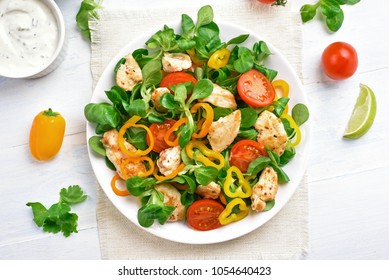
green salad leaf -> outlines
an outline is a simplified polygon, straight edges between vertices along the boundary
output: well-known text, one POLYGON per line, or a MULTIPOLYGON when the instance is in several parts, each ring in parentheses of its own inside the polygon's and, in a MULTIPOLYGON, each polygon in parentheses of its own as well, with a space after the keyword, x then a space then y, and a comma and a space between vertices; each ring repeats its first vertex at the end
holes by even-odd
POLYGON ((101 4, 102 4, 103 0, 98 0, 98 2, 95 2, 95 0, 83 0, 80 6, 80 8, 76 16, 76 21, 77 25, 81 32, 84 37, 85 38, 89 40, 91 39, 91 35, 89 26, 88 22, 91 20, 95 19, 99 19, 98 10, 102 8, 101 4))

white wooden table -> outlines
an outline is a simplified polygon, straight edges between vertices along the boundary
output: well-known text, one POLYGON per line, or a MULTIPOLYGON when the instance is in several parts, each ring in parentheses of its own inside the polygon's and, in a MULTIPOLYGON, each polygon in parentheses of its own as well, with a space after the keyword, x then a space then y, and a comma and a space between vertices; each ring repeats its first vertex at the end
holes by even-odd
MULTIPOLYGON (((389 103, 388 83, 389 79, 389 16, 389 2, 384 0, 362 1, 357 5, 344 7, 345 19, 343 27, 335 34, 330 34, 317 19, 303 26, 303 69, 305 88, 309 101, 313 131, 313 140, 308 170, 310 193, 310 249, 306 259, 389 259, 389 115, 386 107, 389 103), (331 81, 322 74, 319 65, 321 53, 325 46, 334 41, 345 41, 354 45, 359 55, 359 67, 356 74, 348 80, 335 82, 331 81), (343 140, 342 135, 359 91, 359 83, 367 84, 375 91, 378 102, 378 109, 375 122, 368 134, 355 141, 343 140)), ((96 200, 95 191, 97 183, 87 155, 83 109, 90 99, 92 92, 92 81, 90 71, 90 43, 82 39, 75 23, 75 18, 81 0, 56 0, 66 20, 68 46, 67 57, 57 70, 45 77, 34 80, 4 80, 0 84, 0 259, 100 259, 100 253, 95 212, 96 200), (44 233, 32 221, 31 209, 24 204, 30 201, 41 201, 45 206, 57 202, 59 189, 78 183, 90 197, 87 201, 72 208, 79 216, 79 232, 68 238, 62 236, 44 233), (30 156, 28 144, 29 131, 33 117, 40 111, 49 107, 62 113, 67 122, 66 134, 61 151, 55 159, 49 162, 37 162, 30 156)), ((138 6, 151 7, 177 4, 175 0, 156 1, 148 0, 139 1, 131 0, 112 0, 103 2, 106 8, 138 6)), ((290 0, 288 4, 298 11, 303 3, 315 1, 290 0)), ((195 4, 211 2, 202 0, 195 4)))

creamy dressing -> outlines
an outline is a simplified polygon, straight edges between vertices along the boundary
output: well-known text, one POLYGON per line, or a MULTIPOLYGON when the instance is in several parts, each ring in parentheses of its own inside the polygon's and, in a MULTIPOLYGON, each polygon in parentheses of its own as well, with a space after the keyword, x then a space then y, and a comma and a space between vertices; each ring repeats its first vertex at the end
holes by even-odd
POLYGON ((24 76, 33 74, 44 68, 51 60, 58 44, 58 28, 56 20, 50 9, 46 6, 44 1, 38 0, 0 0, 0 75, 9 76, 24 76))

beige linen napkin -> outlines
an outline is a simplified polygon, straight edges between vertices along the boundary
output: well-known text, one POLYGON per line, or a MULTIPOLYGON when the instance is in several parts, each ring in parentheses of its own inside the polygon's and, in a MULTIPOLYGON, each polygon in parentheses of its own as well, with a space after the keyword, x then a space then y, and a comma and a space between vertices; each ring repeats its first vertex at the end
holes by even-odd
MULTIPOLYGON (((289 259, 301 257, 308 250, 308 185, 305 177, 294 195, 288 203, 279 213, 263 226, 247 235, 231 241, 212 245, 190 245, 172 242, 162 239, 140 229, 122 215, 110 202, 101 188, 97 188, 97 217, 102 259, 289 259)), ((91 66, 95 85, 104 68, 115 54, 127 43, 144 32, 161 29, 165 23, 179 20, 182 13, 186 13, 195 19, 199 7, 193 8, 178 8, 150 10, 103 10, 99 22, 89 22, 92 30, 92 51, 91 66)), ((231 5, 213 6, 216 21, 221 20, 241 25, 264 37, 279 49, 287 58, 301 77, 301 25, 298 13, 287 8, 270 9, 254 2, 242 2, 231 5)))

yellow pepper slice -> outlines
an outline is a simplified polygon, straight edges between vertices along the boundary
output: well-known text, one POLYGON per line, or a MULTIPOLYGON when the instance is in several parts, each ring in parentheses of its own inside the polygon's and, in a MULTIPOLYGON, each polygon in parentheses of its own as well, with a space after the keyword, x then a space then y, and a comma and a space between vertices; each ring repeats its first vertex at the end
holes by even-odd
POLYGON ((225 161, 223 155, 206 147, 204 143, 200 141, 197 140, 193 140, 189 142, 185 148, 187 155, 192 159, 194 159, 203 163, 204 165, 208 166, 212 166, 218 169, 219 170, 224 167, 225 161), (197 148, 202 154, 198 155, 195 156, 193 148, 197 148), (220 162, 218 164, 211 160, 216 160, 220 162))
POLYGON ((232 222, 235 222, 241 220, 246 217, 249 213, 249 209, 243 199, 239 198, 235 198, 229 202, 226 206, 222 213, 218 216, 219 221, 222 225, 226 225, 232 222), (233 210, 237 205, 239 210, 239 212, 234 214, 233 210))
POLYGON ((129 119, 120 129, 118 135, 118 144, 121 151, 127 155, 131 157, 137 157, 148 154, 153 148, 154 146, 154 138, 152 133, 146 125, 137 124, 135 123, 141 119, 141 117, 135 115, 129 119), (126 132, 126 130, 131 127, 137 127, 145 129, 149 137, 149 147, 145 150, 137 150, 136 152, 132 152, 128 150, 125 146, 125 141, 124 135, 126 132))
POLYGON ((236 198, 238 197, 243 198, 247 198, 251 196, 252 192, 251 186, 250 185, 245 179, 239 168, 235 167, 237 166, 231 166, 227 171, 227 175, 223 186, 223 190, 226 195, 231 198, 236 198), (235 180, 233 176, 234 173, 237 177, 239 182, 238 186, 235 190, 231 190, 231 186, 234 182, 235 180))
MULTIPOLYGON (((273 80, 272 84, 276 92, 275 99, 273 100, 277 100, 279 98, 284 97, 288 97, 289 95, 289 85, 285 80, 279 79, 274 81, 273 80), (279 95, 278 96, 279 91, 282 93, 279 95), (278 88, 279 90, 277 90, 278 88)), ((289 108, 288 104, 287 104, 283 112, 284 114, 288 113, 289 108)))
POLYGON ((180 126, 187 123, 188 121, 188 119, 186 118, 182 118, 173 124, 170 129, 167 130, 164 136, 164 139, 166 143, 170 146, 177 146, 179 145, 178 141, 180 136, 180 133, 178 133, 178 134, 174 141, 171 141, 170 139, 170 135, 179 129, 180 126))
POLYGON ((291 142, 291 146, 294 147, 298 145, 300 143, 301 139, 301 132, 299 128, 299 127, 291 116, 287 114, 282 114, 280 118, 283 118, 289 121, 290 125, 294 130, 295 128, 296 135, 293 142, 291 142))
POLYGON ((215 51, 208 60, 208 67, 214 69, 219 69, 227 65, 227 64, 229 60, 231 51, 226 48, 215 51))
POLYGON ((204 109, 206 113, 206 117, 204 121, 198 123, 201 123, 201 127, 200 132, 196 132, 192 134, 192 138, 201 138, 205 137, 208 133, 213 121, 214 117, 214 112, 211 106, 207 103, 197 103, 191 108, 190 112, 193 113, 197 112, 197 111, 200 107, 204 109))
POLYGON ((179 172, 180 172, 185 168, 185 164, 183 163, 181 163, 172 173, 166 176, 162 176, 158 175, 158 168, 155 168, 153 176, 159 181, 163 181, 171 179, 177 176, 179 172))
POLYGON ((204 61, 199 59, 196 53, 196 52, 195 48, 191 48, 193 49, 186 50, 186 51, 191 58, 192 62, 196 65, 199 66, 203 65, 203 63, 204 61))
POLYGON ((111 187, 114 193, 119 196, 126 196, 130 195, 130 194, 127 189, 122 189, 118 188, 116 184, 117 180, 121 179, 119 175, 117 174, 115 174, 111 180, 111 187))

